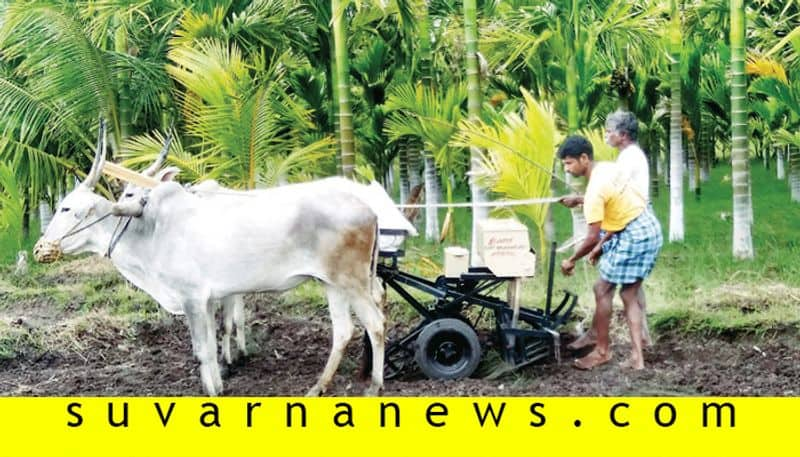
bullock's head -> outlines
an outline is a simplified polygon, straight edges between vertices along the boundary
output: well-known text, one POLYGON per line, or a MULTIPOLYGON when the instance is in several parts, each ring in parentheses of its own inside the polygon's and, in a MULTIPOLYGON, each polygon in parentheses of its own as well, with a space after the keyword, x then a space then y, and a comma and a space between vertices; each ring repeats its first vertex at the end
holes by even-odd
POLYGON ((44 263, 52 262, 60 258, 63 254, 70 254, 84 252, 91 240, 90 231, 86 229, 109 212, 109 202, 104 198, 94 193, 93 190, 99 180, 105 159, 106 139, 106 130, 105 121, 101 121, 94 161, 91 169, 83 182, 79 185, 61 201, 45 233, 37 242, 33 251, 36 261, 44 263))
MULTIPOLYGON (((125 216, 138 217, 142 215, 150 189, 130 183, 128 183, 124 189, 118 201, 112 207, 111 211, 114 216, 125 216)), ((157 181, 162 182, 172 180, 179 170, 175 167, 169 167, 163 170, 158 171, 165 161, 172 139, 172 132, 167 137, 164 146, 155 161, 146 169, 141 172, 144 176, 155 177, 157 181)))

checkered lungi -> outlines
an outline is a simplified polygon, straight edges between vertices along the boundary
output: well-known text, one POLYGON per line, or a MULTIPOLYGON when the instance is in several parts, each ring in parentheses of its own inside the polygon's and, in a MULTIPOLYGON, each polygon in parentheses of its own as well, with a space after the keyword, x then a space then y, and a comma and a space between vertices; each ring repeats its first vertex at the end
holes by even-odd
POLYGON ((647 208, 642 214, 632 221, 621 231, 612 236, 603 246, 603 252, 599 264, 600 275, 603 280, 613 284, 630 284, 646 278, 652 270, 663 242, 661 227, 652 210, 647 208))

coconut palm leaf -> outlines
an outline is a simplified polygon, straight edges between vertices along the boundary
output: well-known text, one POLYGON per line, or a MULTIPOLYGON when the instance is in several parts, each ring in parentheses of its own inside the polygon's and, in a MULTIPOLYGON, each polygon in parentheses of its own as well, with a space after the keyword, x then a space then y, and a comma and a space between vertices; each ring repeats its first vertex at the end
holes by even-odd
MULTIPOLYGON (((522 89, 525 104, 521 115, 512 111, 504 116, 504 122, 494 125, 481 121, 474 123, 462 121, 453 141, 455 146, 480 148, 486 151, 482 160, 483 173, 477 177, 487 188, 507 199, 512 200, 548 197, 551 193, 552 172, 555 158, 556 145, 560 142, 561 134, 556 127, 557 120, 551 105, 536 101, 526 90, 522 89)), ((539 232, 540 252, 545 252, 544 224, 548 208, 546 204, 529 205, 512 207, 514 212, 532 221, 539 232)))
POLYGON ((386 109, 392 113, 387 121, 385 129, 391 140, 398 140, 404 136, 410 135, 420 137, 426 145, 426 149, 435 152, 441 152, 437 156, 437 165, 445 169, 451 161, 446 155, 446 149, 453 135, 458 129, 458 123, 463 117, 461 106, 466 98, 466 87, 462 84, 453 84, 443 90, 439 88, 404 83, 393 87, 386 102, 386 109))
POLYGON ((0 33, 0 45, 3 49, 4 58, 9 60, 20 59, 14 73, 25 82, 26 89, 37 98, 53 100, 49 104, 57 107, 62 119, 68 118, 78 125, 88 119, 95 119, 98 112, 104 113, 114 127, 114 145, 119 144, 119 127, 116 114, 117 108, 114 86, 109 64, 103 53, 94 46, 84 32, 80 20, 72 9, 60 8, 47 3, 36 3, 18 2, 6 7, 0 33))
POLYGON ((597 161, 615 161, 618 155, 619 151, 615 148, 608 145, 605 140, 605 132, 601 129, 587 130, 589 129, 580 131, 580 134, 584 136, 589 140, 593 147, 594 159, 597 161))
POLYGON ((759 93, 767 96, 772 97, 789 108, 793 112, 795 116, 800 116, 800 84, 795 82, 789 84, 773 76, 769 76, 756 79, 749 88, 750 92, 759 93))
MULTIPOLYGON (((218 40, 203 39, 195 42, 192 48, 181 46, 172 48, 168 55, 172 63, 167 70, 187 91, 181 99, 187 134, 199 139, 195 147, 205 154, 217 156, 215 173, 223 183, 233 187, 254 188, 258 183, 273 182, 265 175, 273 175, 267 169, 274 156, 285 157, 296 151, 306 150, 320 152, 329 148, 329 140, 325 138, 306 145, 301 131, 313 131, 312 113, 299 100, 289 95, 289 84, 287 79, 284 55, 278 57, 253 77, 249 65, 237 44, 227 44, 218 40)), ((306 153, 299 151, 297 157, 307 157, 306 153)), ((285 168, 277 167, 280 173, 285 168)))

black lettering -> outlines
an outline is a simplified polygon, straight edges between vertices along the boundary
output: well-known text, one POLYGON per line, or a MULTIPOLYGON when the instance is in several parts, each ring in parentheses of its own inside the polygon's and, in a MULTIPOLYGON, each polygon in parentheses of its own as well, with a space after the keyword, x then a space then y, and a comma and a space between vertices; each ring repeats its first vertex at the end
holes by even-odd
POLYGON ((354 426, 352 415, 352 407, 347 403, 341 402, 334 405, 338 408, 342 407, 345 409, 336 413, 333 420, 335 425, 339 427, 349 426, 352 427, 354 426), (340 421, 341 417, 346 417, 346 420, 340 421))
POLYGON ((253 403, 248 402, 247 405, 247 426, 248 428, 252 427, 252 411, 256 408, 261 406, 263 405, 259 402, 253 403))
POLYGON ((473 402, 473 406, 477 417, 481 427, 484 427, 487 419, 490 413, 496 427, 499 426, 506 404, 506 402, 502 402, 500 406, 499 410, 496 415, 492 403, 488 403, 485 409, 481 411, 477 402, 473 402))
POLYGON ((400 427, 400 412, 399 405, 393 402, 389 403, 385 403, 381 402, 381 427, 384 428, 386 427, 386 409, 390 407, 394 410, 395 425, 396 429, 400 427))
POLYGON ((537 408, 544 408, 544 404, 539 402, 531 404, 530 409, 531 414, 535 417, 539 419, 537 422, 531 421, 530 424, 533 427, 540 427, 546 424, 546 420, 545 416, 541 412, 537 411, 537 408))
POLYGON ((82 417, 77 410, 82 407, 81 403, 76 402, 68 403, 67 409, 67 413, 75 418, 75 422, 67 422, 67 426, 72 427, 78 427, 82 425, 83 421, 82 417))
POLYGON ((722 409, 726 407, 729 412, 729 428, 735 428, 735 408, 733 404, 729 402, 727 402, 720 404, 715 402, 707 403, 703 402, 703 426, 704 428, 708 427, 708 410, 712 408, 716 411, 716 428, 722 427, 722 409))
POLYGON ((610 413, 610 417, 611 421, 615 426, 620 427, 626 427, 630 425, 629 421, 621 422, 617 421, 616 416, 616 410, 621 407, 628 408, 630 404, 622 402, 621 403, 617 403, 611 408, 610 413))
POLYGON ((219 410, 217 405, 211 402, 207 402, 200 405, 204 408, 211 408, 200 415, 200 423, 205 427, 212 427, 210 426, 220 427, 219 414, 219 410))
POLYGON ((167 411, 166 416, 164 414, 162 410, 159 402, 155 402, 154 405, 156 409, 162 424, 165 428, 167 426, 169 419, 173 411, 176 402, 171 402, 167 411))
POLYGON ((430 405, 429 406, 426 411, 426 419, 429 424, 434 427, 441 427, 446 425, 444 421, 440 422, 435 422, 432 420, 432 416, 446 416, 448 413, 447 406, 443 404, 438 402, 430 405), (433 409, 436 408, 436 410, 433 409))
POLYGON ((677 416, 677 412, 674 406, 669 403, 665 402, 659 404, 655 409, 654 413, 654 417, 657 424, 662 427, 668 427, 674 424, 677 416), (661 417, 661 411, 664 407, 668 408, 670 412, 670 419, 666 422, 662 422, 661 417))
POLYGON ((113 402, 108 402, 108 420, 109 424, 113 427, 128 427, 128 403, 126 402, 123 403, 123 419, 119 422, 114 421, 113 414, 114 410, 114 406, 113 402))
POLYGON ((297 407, 301 408, 300 409, 301 415, 301 427, 306 427, 306 408, 304 404, 300 403, 287 403, 286 407, 287 427, 292 427, 292 410, 297 407))

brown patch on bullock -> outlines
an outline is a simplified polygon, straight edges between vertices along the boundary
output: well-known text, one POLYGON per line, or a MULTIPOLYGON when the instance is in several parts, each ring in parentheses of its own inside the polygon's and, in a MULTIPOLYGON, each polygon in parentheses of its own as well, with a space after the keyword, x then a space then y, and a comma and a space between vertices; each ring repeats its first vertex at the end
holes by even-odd
POLYGON ((371 286, 371 270, 373 251, 377 235, 375 226, 377 222, 373 220, 371 224, 366 224, 343 231, 341 239, 336 248, 331 251, 328 263, 332 281, 338 284, 350 284, 365 288, 367 291, 371 286))

